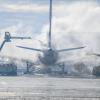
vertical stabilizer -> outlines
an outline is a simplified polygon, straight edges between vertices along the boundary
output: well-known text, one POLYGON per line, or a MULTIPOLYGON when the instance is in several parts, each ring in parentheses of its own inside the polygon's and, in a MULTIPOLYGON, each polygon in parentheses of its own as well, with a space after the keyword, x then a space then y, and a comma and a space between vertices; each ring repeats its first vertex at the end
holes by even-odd
POLYGON ((49 14, 50 12, 49 17, 49 30, 48 41, 48 45, 50 49, 51 47, 51 35, 52 23, 52 0, 50 0, 50 3, 49 14))

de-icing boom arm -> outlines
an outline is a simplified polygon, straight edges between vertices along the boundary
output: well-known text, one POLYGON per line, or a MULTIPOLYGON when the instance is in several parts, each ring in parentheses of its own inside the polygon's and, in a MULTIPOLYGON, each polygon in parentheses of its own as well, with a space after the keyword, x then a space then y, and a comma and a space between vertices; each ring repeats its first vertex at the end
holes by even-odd
POLYGON ((6 42, 5 40, 4 40, 1 45, 0 47, 0 51, 1 51, 3 47, 6 42))
POLYGON ((0 51, 1 51, 3 47, 6 42, 11 42, 11 39, 31 39, 31 37, 19 37, 11 36, 9 32, 5 32, 4 40, 1 45, 0 47, 0 51))

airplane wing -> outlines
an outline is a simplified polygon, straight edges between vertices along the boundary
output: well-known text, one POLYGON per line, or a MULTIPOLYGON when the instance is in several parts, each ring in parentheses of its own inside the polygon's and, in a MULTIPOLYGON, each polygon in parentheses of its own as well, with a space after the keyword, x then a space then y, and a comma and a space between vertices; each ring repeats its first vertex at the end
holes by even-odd
POLYGON ((86 48, 84 47, 79 47, 75 48, 71 48, 65 49, 56 50, 57 52, 61 52, 74 50, 86 48))
POLYGON ((43 52, 43 50, 39 49, 26 47, 22 46, 15 46, 17 47, 30 50, 36 51, 43 52))
POLYGON ((31 37, 11 37, 11 39, 31 39, 31 37))
POLYGON ((5 40, 4 40, 1 45, 0 47, 0 51, 1 51, 3 47, 6 42, 5 40))

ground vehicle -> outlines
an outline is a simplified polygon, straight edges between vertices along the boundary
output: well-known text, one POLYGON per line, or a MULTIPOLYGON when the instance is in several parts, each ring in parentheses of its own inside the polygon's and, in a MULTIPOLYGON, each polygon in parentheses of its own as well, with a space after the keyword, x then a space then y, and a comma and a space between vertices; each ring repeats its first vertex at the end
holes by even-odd
POLYGON ((96 76, 100 76, 100 66, 97 66, 93 68, 92 74, 96 76))
POLYGON ((6 62, 7 63, 0 63, 0 75, 2 75, 7 76, 5 75, 10 76, 16 76, 17 74, 17 67, 14 63, 10 63, 6 62))

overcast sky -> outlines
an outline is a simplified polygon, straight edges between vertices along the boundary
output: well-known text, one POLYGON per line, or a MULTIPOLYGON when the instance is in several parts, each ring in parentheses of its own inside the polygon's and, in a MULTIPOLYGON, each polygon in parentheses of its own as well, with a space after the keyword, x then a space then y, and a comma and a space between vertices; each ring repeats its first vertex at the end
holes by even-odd
MULTIPOLYGON (((52 29, 52 37, 55 45, 56 43, 57 45, 57 47, 60 48, 65 48, 83 46, 87 46, 86 52, 87 51, 92 51, 99 52, 100 50, 100 45, 99 47, 100 39, 100 5, 99 7, 100 0, 53 0, 53 10, 52 29)), ((5 47, 4 45, 3 52, 2 50, 1 54, 11 55, 13 51, 16 52, 20 51, 19 52, 20 56, 23 56, 23 54, 24 52, 24 56, 30 57, 32 57, 33 52, 25 50, 22 50, 16 47, 16 45, 22 45, 30 47, 35 47, 35 45, 33 45, 37 42, 33 39, 35 38, 36 39, 43 40, 41 41, 46 42, 46 36, 48 32, 48 28, 49 6, 49 0, 0 0, 0 31, 1 39, 3 36, 5 31, 9 31, 12 35, 22 35, 24 34, 28 36, 32 36, 33 38, 32 40, 25 40, 24 42, 16 40, 11 43, 7 43, 5 47)), ((16 56, 16 53, 14 53, 14 56, 16 56)), ((0 43, 2 42, 1 40, 0 43)))
MULTIPOLYGON (((9 27, 15 26, 21 29, 18 29, 18 33, 22 32, 22 33, 24 32, 25 33, 30 30, 32 34, 37 33, 42 31, 40 30, 44 27, 42 26, 48 23, 48 18, 49 4, 49 0, 0 0, 0 30, 4 29, 8 30, 8 26, 9 27)), ((81 10, 83 6, 85 10, 85 5, 87 10, 88 10, 88 8, 91 4, 91 6, 95 5, 96 7, 96 4, 99 4, 99 0, 53 0, 53 10, 54 14, 53 12, 54 17, 58 14, 60 15, 63 11, 63 15, 65 13, 66 15, 70 15, 72 12, 72 14, 74 13, 78 14, 76 13, 80 10, 81 14, 82 12, 84 17, 84 12, 81 11, 81 10), (76 10, 74 12, 74 6, 76 10), (70 11, 71 9, 71 13, 70 11)), ((9 30, 10 32, 13 30, 9 30)), ((58 17, 60 17, 59 15, 58 17)), ((73 19, 74 21, 74 18, 73 19)))

